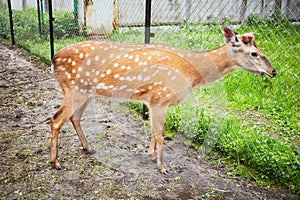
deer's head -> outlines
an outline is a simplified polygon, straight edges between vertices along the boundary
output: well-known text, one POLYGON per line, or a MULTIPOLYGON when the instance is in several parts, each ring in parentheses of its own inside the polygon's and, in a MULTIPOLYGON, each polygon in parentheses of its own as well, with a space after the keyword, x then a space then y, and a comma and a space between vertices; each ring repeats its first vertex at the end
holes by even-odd
POLYGON ((237 34, 234 30, 230 28, 223 23, 222 26, 222 31, 224 40, 230 50, 231 56, 235 62, 236 65, 241 68, 256 74, 261 74, 261 75, 265 73, 271 77, 274 77, 276 74, 276 70, 269 61, 264 55, 258 48, 254 40, 254 33, 249 33, 241 35, 237 34))

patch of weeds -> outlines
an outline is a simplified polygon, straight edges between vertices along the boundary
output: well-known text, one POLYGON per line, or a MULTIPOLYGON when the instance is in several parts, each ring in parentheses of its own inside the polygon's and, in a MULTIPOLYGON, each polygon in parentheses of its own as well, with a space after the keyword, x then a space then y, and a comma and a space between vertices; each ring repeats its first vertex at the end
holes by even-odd
POLYGON ((218 196, 217 195, 215 189, 211 188, 209 191, 201 195, 203 198, 208 199, 214 198, 218 196))

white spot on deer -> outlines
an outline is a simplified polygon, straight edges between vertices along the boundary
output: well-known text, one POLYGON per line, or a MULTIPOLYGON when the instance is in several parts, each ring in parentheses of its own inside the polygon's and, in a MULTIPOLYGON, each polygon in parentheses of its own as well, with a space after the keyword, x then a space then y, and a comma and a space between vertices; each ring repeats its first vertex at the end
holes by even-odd
POLYGON ((156 93, 159 95, 157 96, 161 96, 161 92, 156 93))
POLYGON ((80 78, 80 74, 77 73, 76 76, 76 78, 80 78))
POLYGON ((121 67, 122 70, 126 69, 126 67, 127 66, 123 65, 121 67))
POLYGON ((105 73, 102 73, 100 76, 100 78, 104 78, 105 77, 105 73))
POLYGON ((107 47, 105 47, 104 50, 107 51, 110 49, 107 47))
POLYGON ((137 78, 139 81, 142 81, 143 79, 142 75, 140 73, 137 78))
POLYGON ((133 92, 133 89, 129 88, 130 89, 126 89, 127 92, 133 92))
POLYGON ((149 87, 148 85, 148 90, 152 90, 153 88, 153 86, 151 84, 149 87))
POLYGON ((174 81, 175 79, 176 81, 176 78, 178 77, 174 76, 170 79, 174 81))
POLYGON ((70 57, 68 60, 68 63, 71 63, 72 61, 72 59, 70 57))
POLYGON ((128 85, 123 85, 121 86, 120 86, 119 90, 122 90, 126 88, 127 86, 128 85))
POLYGON ((108 88, 110 89, 114 88, 114 85, 109 85, 108 88))
POLYGON ((132 59, 133 59, 133 55, 131 55, 127 58, 132 59))
POLYGON ((136 93, 139 93, 139 90, 136 89, 132 92, 136 93))
POLYGON ((127 66, 127 70, 130 70, 131 68, 131 66, 127 66))
POLYGON ((127 76, 124 78, 128 81, 131 81, 131 76, 127 76))
POLYGON ((124 77, 120 77, 119 79, 120 81, 124 81, 126 79, 124 77))
POLYGON ((85 75, 88 76, 90 76, 90 72, 88 71, 86 71, 85 75))
POLYGON ((104 64, 106 61, 106 59, 102 59, 101 63, 104 64))
POLYGON ((97 70, 95 73, 96 76, 97 74, 97 77, 100 73, 101 72, 97 70))
POLYGON ((69 80, 70 78, 71 80, 71 74, 69 72, 67 76, 69 80))
POLYGON ((172 72, 170 69, 167 73, 168 77, 169 76, 173 73, 172 72))
POLYGON ((95 61, 98 61, 100 58, 98 54, 96 57, 95 55, 95 61))
POLYGON ((99 79, 95 78, 93 80, 94 83, 98 82, 98 80, 99 79))
POLYGON ((116 79, 120 77, 120 75, 118 74, 114 74, 114 78, 116 78, 116 79))
POLYGON ((84 83, 85 80, 84 79, 80 79, 80 83, 84 83))
POLYGON ((74 85, 75 83, 75 81, 73 80, 71 80, 71 84, 74 85))
POLYGON ((115 64, 112 66, 117 67, 120 65, 118 63, 113 63, 115 64))
POLYGON ((86 58, 91 54, 87 53, 85 54, 85 58, 86 58))
POLYGON ((57 62, 61 62, 62 59, 60 58, 56 58, 55 61, 57 62))
POLYGON ((72 73, 75 74, 76 72, 76 70, 74 69, 72 69, 72 73))
POLYGON ((143 81, 146 82, 146 81, 150 81, 150 76, 149 75, 145 77, 144 77, 143 81))
POLYGON ((148 56, 147 60, 151 60, 152 58, 152 56, 148 56))
POLYGON ((84 57, 83 53, 80 53, 79 56, 80 60, 81 59, 84 57))
POLYGON ((126 58, 130 55, 127 54, 124 54, 123 57, 126 58))
POLYGON ((62 62, 63 61, 64 63, 67 59, 68 58, 63 58, 62 62))
POLYGON ((89 47, 92 49, 90 50, 95 50, 95 47, 93 46, 89 47))
POLYGON ((139 62, 139 57, 137 57, 133 60, 136 62, 139 62))
POLYGON ((91 59, 89 59, 91 58, 87 59, 86 63, 88 66, 91 65, 91 59))
POLYGON ((74 49, 74 52, 77 53, 80 51, 78 49, 74 49))
POLYGON ((115 53, 111 53, 109 56, 109 58, 113 58, 114 54, 115 53))
POLYGON ((79 88, 76 84, 75 86, 75 90, 78 91, 79 89, 79 88))
POLYGON ((105 88, 105 84, 104 83, 100 83, 95 87, 98 89, 104 89, 105 88))
POLYGON ((110 75, 112 71, 110 70, 112 69, 107 69, 106 72, 107 75, 110 75))

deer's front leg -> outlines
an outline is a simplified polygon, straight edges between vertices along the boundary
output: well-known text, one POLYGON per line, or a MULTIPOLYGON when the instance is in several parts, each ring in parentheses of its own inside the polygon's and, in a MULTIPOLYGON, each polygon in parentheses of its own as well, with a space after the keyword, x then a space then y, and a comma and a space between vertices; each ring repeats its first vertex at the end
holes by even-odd
POLYGON ((152 134, 150 144, 150 158, 154 161, 156 157, 157 159, 157 166, 160 172, 165 174, 167 172, 163 164, 163 154, 162 150, 163 146, 164 138, 163 134, 164 130, 165 115, 167 109, 163 107, 159 106, 155 106, 151 108, 150 107, 151 118, 152 134))

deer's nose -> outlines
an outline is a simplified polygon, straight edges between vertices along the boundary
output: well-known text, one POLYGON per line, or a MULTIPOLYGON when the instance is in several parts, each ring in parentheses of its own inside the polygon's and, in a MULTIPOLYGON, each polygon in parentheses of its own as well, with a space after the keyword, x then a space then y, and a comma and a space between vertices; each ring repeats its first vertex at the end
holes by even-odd
POLYGON ((275 69, 273 69, 272 72, 273 77, 275 77, 277 73, 275 69))

